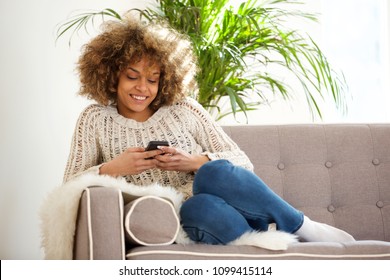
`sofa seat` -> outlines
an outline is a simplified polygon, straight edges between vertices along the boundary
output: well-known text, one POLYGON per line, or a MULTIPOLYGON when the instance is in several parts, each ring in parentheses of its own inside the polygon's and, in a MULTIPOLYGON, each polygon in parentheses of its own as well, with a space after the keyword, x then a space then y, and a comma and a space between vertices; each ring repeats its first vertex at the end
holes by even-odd
POLYGON ((175 244, 167 246, 146 247, 142 246, 134 248, 128 251, 125 259, 132 260, 205 260, 209 259, 216 260, 226 260, 228 259, 241 260, 262 259, 267 260, 308 260, 312 259, 319 260, 334 260, 338 259, 351 260, 357 260, 362 259, 371 260, 390 259, 390 242, 367 240, 348 243, 320 242, 303 242, 290 245, 288 249, 284 251, 272 251, 251 246, 235 246, 213 245, 198 244, 184 245, 175 244))

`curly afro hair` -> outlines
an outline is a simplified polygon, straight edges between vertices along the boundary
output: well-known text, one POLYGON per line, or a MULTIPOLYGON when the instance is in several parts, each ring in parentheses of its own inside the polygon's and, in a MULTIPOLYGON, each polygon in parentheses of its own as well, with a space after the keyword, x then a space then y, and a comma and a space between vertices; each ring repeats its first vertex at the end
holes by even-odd
POLYGON ((146 57, 156 62, 161 68, 161 73, 157 97, 150 106, 154 111, 164 105, 170 105, 183 99, 188 93, 196 94, 197 90, 196 74, 198 70, 197 61, 191 42, 188 37, 169 27, 167 23, 161 22, 145 22, 128 16, 118 22, 107 22, 104 26, 103 32, 84 46, 77 67, 79 73, 81 85, 79 94, 94 100, 103 105, 116 104, 118 82, 120 73, 126 69, 131 63, 135 63, 146 57))

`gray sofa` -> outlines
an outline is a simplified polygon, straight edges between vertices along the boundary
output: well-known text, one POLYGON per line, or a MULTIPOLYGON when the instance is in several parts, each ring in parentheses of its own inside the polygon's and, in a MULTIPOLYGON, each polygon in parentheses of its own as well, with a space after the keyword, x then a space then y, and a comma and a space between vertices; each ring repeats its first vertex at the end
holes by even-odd
POLYGON ((247 154, 254 164, 256 173, 277 193, 312 219, 332 225, 347 231, 355 237, 357 241, 349 243, 319 242, 301 242, 292 244, 286 251, 275 251, 249 246, 231 246, 195 244, 191 245, 174 244, 161 246, 130 246, 123 239, 123 224, 119 213, 123 206, 116 190, 108 188, 92 188, 83 194, 80 203, 74 247, 74 259, 241 259, 390 259, 390 124, 338 124, 308 125, 267 125, 225 126, 224 130, 247 154))

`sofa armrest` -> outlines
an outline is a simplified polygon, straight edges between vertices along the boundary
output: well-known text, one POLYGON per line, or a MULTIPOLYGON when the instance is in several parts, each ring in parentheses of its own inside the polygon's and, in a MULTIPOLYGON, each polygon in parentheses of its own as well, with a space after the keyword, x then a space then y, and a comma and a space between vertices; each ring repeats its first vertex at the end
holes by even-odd
POLYGON ((81 260, 85 259, 96 260, 125 259, 125 245, 123 221, 123 199, 121 191, 115 188, 101 187, 90 187, 85 189, 81 197, 76 225, 76 229, 74 241, 73 258, 77 260, 81 260))

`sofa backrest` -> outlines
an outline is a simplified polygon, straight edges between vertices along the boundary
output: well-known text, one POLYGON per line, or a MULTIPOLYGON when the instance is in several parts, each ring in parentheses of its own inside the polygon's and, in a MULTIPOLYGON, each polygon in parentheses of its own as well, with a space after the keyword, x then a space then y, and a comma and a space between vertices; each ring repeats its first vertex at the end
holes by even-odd
POLYGON ((303 212, 312 219, 332 225, 347 231, 359 240, 381 240, 390 241, 390 124, 307 124, 303 125, 261 125, 223 126, 224 130, 247 154, 254 165, 256 174, 260 176, 274 191, 295 207, 303 212))

